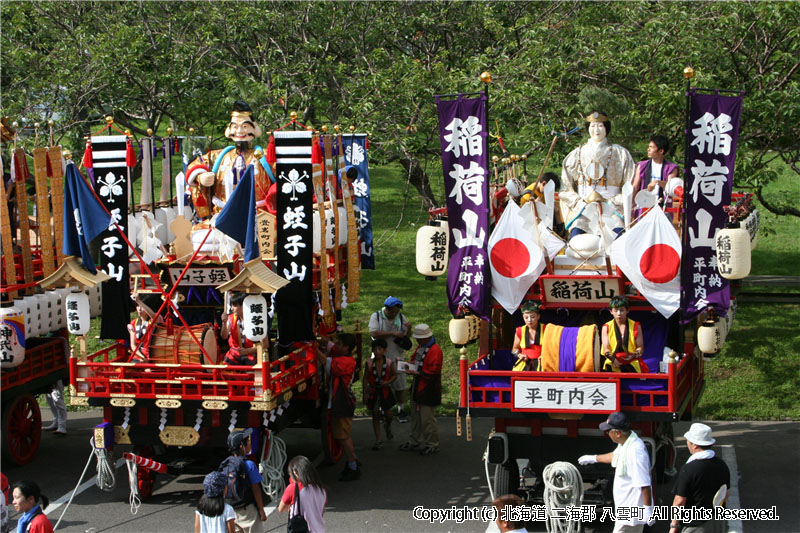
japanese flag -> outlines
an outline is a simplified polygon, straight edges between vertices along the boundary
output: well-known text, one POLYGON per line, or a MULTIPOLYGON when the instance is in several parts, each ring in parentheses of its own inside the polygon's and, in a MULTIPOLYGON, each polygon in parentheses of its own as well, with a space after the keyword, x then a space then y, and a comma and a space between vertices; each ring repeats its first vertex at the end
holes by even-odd
POLYGON ((488 241, 492 281, 492 295, 503 308, 510 313, 514 313, 530 287, 537 279, 545 267, 545 259, 531 232, 524 228, 524 221, 519 215, 520 208, 515 202, 509 202, 488 241))
POLYGON ((678 309, 680 301, 680 262, 682 250, 679 236, 660 207, 655 206, 631 229, 625 233, 612 244, 610 254, 611 260, 616 264, 651 305, 665 317, 669 317, 678 309))

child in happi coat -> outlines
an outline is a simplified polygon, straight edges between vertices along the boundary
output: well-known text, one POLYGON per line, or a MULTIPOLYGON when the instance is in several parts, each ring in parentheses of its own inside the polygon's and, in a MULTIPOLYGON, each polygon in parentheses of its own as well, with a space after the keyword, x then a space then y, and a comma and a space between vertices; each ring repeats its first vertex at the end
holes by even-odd
POLYGON ((616 296, 610 299, 609 306, 613 319, 603 325, 601 334, 603 351, 605 358, 602 371, 648 373, 649 369, 642 359, 643 349, 643 337, 640 324, 628 318, 629 302, 624 296, 616 296))
POLYGON ((526 301, 521 305, 521 310, 525 324, 516 329, 512 352, 517 358, 517 364, 515 364, 515 369, 534 371, 539 370, 540 366, 541 349, 541 343, 546 325, 540 323, 541 314, 540 311, 540 303, 536 301, 526 301), (526 361, 525 368, 520 368, 519 361, 526 361))
POLYGON ((376 439, 373 450, 379 450, 383 443, 381 436, 381 419, 384 420, 387 440, 393 440, 391 425, 393 416, 392 407, 397 403, 391 385, 397 377, 392 360, 386 357, 387 343, 384 339, 375 339, 372 343, 373 358, 366 361, 365 368, 364 396, 363 401, 365 405, 372 414, 373 427, 376 439))
POLYGON ((231 365, 245 365, 250 366, 255 364, 257 348, 253 342, 246 338, 243 329, 243 303, 246 296, 244 293, 236 293, 231 298, 231 305, 232 311, 230 314, 224 313, 221 315, 222 324, 220 332, 221 339, 227 339, 229 344, 229 349, 224 358, 224 363, 231 365))

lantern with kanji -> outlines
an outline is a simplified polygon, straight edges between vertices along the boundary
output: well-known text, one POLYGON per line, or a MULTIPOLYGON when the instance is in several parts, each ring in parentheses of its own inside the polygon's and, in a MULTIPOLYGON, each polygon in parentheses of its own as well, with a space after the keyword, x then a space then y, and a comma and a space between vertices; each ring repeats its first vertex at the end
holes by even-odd
POLYGON ((90 304, 88 295, 83 292, 70 292, 65 299, 65 309, 67 326, 69 333, 76 335, 84 335, 89 331, 90 325, 90 304))
POLYGON ((22 311, 15 307, 7 307, 0 309, 0 359, 2 363, 2 368, 13 368, 18 366, 23 362, 25 355, 25 318, 22 311))
POLYGON ((697 345, 700 351, 706 354, 715 354, 720 351, 724 341, 723 334, 723 323, 716 318, 707 318, 698 329, 697 334, 697 345))
POLYGON ((416 265, 417 269, 420 274, 429 278, 435 278, 447 272, 448 257, 449 229, 446 221, 431 221, 428 225, 420 227, 417 233, 416 242, 416 265))
POLYGON ((449 333, 451 341, 454 345, 460 346, 465 345, 478 338, 480 330, 480 319, 472 314, 462 318, 455 318, 450 320, 449 327, 449 333))
POLYGON ((252 294, 244 298, 243 305, 243 328, 245 337, 250 340, 255 342, 263 340, 267 335, 268 331, 267 312, 267 304, 265 298, 261 295, 252 294))
POLYGON ((751 266, 751 241, 749 232, 740 226, 735 228, 726 228, 719 230, 715 238, 716 246, 716 253, 718 269, 721 276, 727 279, 740 279, 745 278, 749 274, 751 266))

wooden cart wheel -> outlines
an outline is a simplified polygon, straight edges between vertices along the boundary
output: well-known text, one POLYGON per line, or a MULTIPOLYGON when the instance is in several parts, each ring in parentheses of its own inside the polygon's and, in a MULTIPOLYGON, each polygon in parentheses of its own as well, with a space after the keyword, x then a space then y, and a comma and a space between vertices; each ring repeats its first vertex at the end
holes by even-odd
POLYGON ((320 429, 324 456, 326 464, 335 464, 340 460, 343 454, 343 448, 339 442, 333 438, 331 427, 331 418, 330 413, 326 406, 321 409, 321 420, 320 429))
POLYGON ((17 397, 4 409, 2 425, 5 442, 3 448, 3 457, 19 465, 24 465, 28 463, 35 457, 40 443, 42 427, 41 422, 41 412, 33 395, 26 394, 17 397))
MULTIPOLYGON (((137 471, 137 485, 141 501, 146 501, 153 495, 156 475, 154 471, 148 469, 138 468, 137 471)), ((135 453, 141 457, 154 458, 154 450, 149 446, 145 446, 138 449, 135 453)))

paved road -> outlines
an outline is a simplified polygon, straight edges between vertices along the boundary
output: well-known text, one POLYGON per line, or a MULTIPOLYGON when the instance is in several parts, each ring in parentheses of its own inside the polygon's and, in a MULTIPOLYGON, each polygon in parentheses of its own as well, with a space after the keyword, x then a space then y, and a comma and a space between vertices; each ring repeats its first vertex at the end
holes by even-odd
MULTIPOLYGON (((341 465, 319 468, 329 492, 325 519, 328 531, 487 531, 487 523, 481 522, 431 524, 415 521, 410 510, 415 506, 437 507, 489 505, 489 500, 482 457, 492 420, 473 419, 474 441, 455 436, 455 419, 443 418, 438 421, 443 448, 440 453, 425 457, 396 450, 409 431, 409 425, 397 426, 395 442, 379 451, 372 451, 371 423, 366 418, 354 421, 354 438, 364 474, 361 480, 349 483, 337 482, 341 465)), ((726 422, 712 424, 722 453, 731 461, 734 455, 739 475, 738 488, 741 508, 767 508, 776 504, 781 521, 773 523, 744 522, 745 533, 794 533, 800 530, 800 489, 797 482, 800 472, 800 424, 789 422, 726 422)), ((127 473, 124 464, 117 472, 117 487, 111 492, 103 492, 93 486, 76 496, 58 531, 82 533, 107 531, 144 533, 190 531, 193 523, 193 511, 202 489, 202 475, 160 476, 153 498, 132 515, 128 503, 127 473)), ((24 468, 2 465, 11 480, 26 478, 37 480, 51 500, 67 499, 77 482, 90 454, 89 429, 99 421, 100 411, 70 413, 69 435, 61 439, 45 433, 37 459, 24 468)), ((289 457, 300 454, 313 458, 319 455, 318 435, 316 431, 291 429, 282 433, 289 457)), ((270 531, 284 531, 286 517, 273 511, 267 522, 270 531)), ((671 483, 657 488, 660 504, 669 504, 671 483)), ((586 528, 588 532, 610 532, 610 524, 595 523, 586 528)), ((54 524, 65 508, 61 506, 47 512, 54 524)), ((688 453, 679 438, 680 453, 679 464, 683 464, 688 453)), ((93 459, 84 482, 96 475, 93 459)), ((656 533, 667 533, 667 522, 657 524, 656 533)), ((682 435, 688 424, 678 424, 674 434, 682 435)), ((546 531, 541 523, 534 531, 546 531)), ((17 522, 12 508, 12 525, 17 522)))

